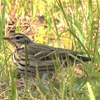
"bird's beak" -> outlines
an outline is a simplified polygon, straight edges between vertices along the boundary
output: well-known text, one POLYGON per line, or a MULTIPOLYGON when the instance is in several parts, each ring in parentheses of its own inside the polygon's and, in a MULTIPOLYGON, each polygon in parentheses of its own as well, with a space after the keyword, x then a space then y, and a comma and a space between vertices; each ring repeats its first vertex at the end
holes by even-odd
POLYGON ((9 37, 4 37, 4 40, 11 40, 11 38, 9 37))

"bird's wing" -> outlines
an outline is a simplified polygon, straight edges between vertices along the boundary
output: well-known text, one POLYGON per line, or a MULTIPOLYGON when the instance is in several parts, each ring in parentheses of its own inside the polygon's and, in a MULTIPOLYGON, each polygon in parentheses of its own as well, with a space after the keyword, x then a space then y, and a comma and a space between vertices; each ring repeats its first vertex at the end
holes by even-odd
POLYGON ((74 58, 76 57, 77 59, 77 57, 82 60, 84 61, 88 61, 91 59, 86 57, 80 56, 81 53, 82 55, 82 52, 78 52, 64 49, 60 48, 56 48, 45 45, 37 44, 33 44, 33 43, 27 46, 27 50, 26 51, 28 52, 25 52, 25 48, 21 49, 22 50, 17 50, 19 57, 17 57, 21 59, 20 62, 21 63, 25 64, 26 54, 28 55, 28 59, 30 62, 30 66, 32 66, 36 67, 37 64, 38 67, 47 66, 52 66, 58 63, 61 64, 63 62, 68 61, 70 60, 73 64, 74 60, 76 62, 80 62, 74 58), (72 55, 75 57, 70 56, 72 55))
POLYGON ((82 52, 78 52, 66 49, 58 48, 54 48, 54 47, 41 44, 33 43, 32 41, 32 43, 28 45, 27 50, 28 48, 27 52, 28 50, 28 54, 29 54, 33 57, 40 60, 50 60, 51 58, 51 60, 56 58, 59 57, 65 59, 66 59, 67 56, 71 56, 69 54, 76 56, 84 53, 82 52))

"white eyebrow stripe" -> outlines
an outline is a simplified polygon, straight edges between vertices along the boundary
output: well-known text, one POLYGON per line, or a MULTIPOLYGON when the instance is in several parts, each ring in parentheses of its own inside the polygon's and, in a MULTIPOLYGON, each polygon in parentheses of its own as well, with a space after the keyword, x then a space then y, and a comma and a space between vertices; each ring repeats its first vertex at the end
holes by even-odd
POLYGON ((16 35, 15 37, 20 36, 18 37, 23 37, 23 35, 16 35))

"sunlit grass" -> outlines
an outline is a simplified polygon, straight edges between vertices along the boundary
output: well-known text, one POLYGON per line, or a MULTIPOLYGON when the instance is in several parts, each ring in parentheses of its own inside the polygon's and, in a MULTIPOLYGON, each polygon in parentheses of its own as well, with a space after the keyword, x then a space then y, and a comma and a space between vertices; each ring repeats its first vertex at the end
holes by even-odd
POLYGON ((34 0, 27 1, 23 0, 2 0, 2 5, 0 17, 0 52, 0 66, 1 64, 0 71, 0 99, 10 99, 15 100, 22 99, 20 100, 28 99, 33 100, 37 99, 46 100, 73 100, 71 99, 80 100, 96 100, 94 99, 99 100, 100 96, 99 94, 100 92, 100 72, 99 74, 100 68, 99 70, 100 62, 100 56, 98 52, 99 32, 100 28, 99 24, 100 4, 99 0, 93 1, 95 0, 85 0, 87 1, 79 0, 71 0, 73 1, 65 0, 51 0, 44 0, 46 1, 34 0), (86 75, 82 77, 75 77, 75 73, 74 68, 76 66, 68 66, 68 68, 61 68, 54 73, 56 73, 53 79, 49 79, 45 80, 45 74, 41 80, 39 79, 38 74, 36 79, 32 79, 28 80, 27 88, 25 84, 26 80, 24 78, 18 79, 16 77, 16 70, 15 72, 16 67, 12 64, 12 60, 10 59, 9 58, 11 54, 12 47, 6 42, 5 44, 3 40, 4 35, 6 35, 10 33, 10 32, 9 28, 13 28, 17 32, 21 32, 28 35, 28 33, 31 38, 32 36, 33 41, 43 44, 47 44, 52 46, 71 49, 73 50, 85 52, 87 56, 93 57, 94 58, 92 62, 87 64, 88 63, 83 63, 82 71, 86 75), (44 15, 46 20, 43 24, 39 24, 37 20, 39 15, 44 15), (55 19, 58 19, 60 23, 61 24, 57 25, 55 19), (44 27, 46 24, 47 28, 44 27))

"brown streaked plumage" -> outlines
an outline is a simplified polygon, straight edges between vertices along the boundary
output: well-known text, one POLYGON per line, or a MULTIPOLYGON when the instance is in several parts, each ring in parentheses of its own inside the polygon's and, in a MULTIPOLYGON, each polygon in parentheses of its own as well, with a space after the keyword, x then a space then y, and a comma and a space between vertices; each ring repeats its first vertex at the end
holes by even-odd
POLYGON ((49 73, 51 76, 54 72, 54 69, 55 65, 59 63, 59 65, 65 62, 66 65, 66 67, 68 62, 76 63, 80 63, 81 61, 86 62, 91 60, 91 58, 82 56, 81 57, 82 53, 83 52, 79 52, 66 49, 61 48, 57 48, 50 46, 49 46, 42 44, 35 43, 28 38, 28 37, 23 34, 19 33, 11 33, 9 36, 4 38, 4 39, 9 41, 12 45, 14 47, 13 58, 14 63, 17 65, 18 71, 20 73, 25 74, 26 67, 27 65, 27 72, 28 74, 33 76, 34 78, 36 75, 36 67, 38 71, 40 76, 41 76, 45 73, 49 73), (78 60, 79 59, 81 60, 78 60))

